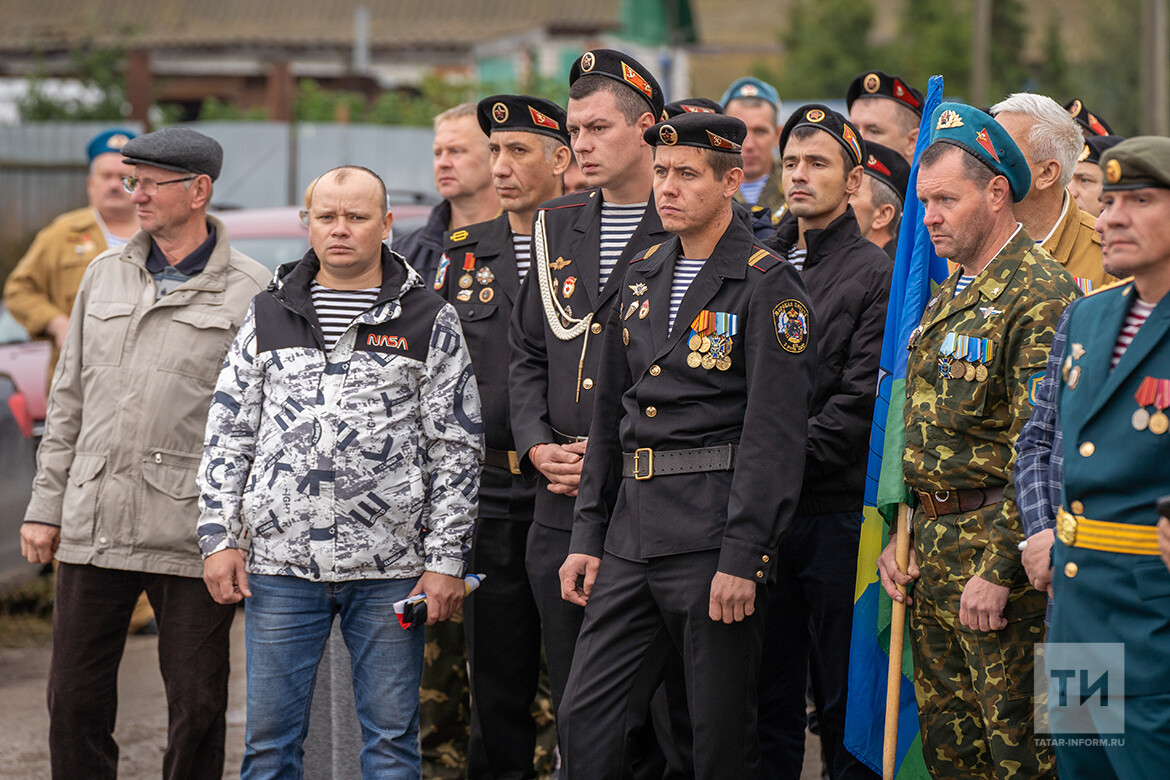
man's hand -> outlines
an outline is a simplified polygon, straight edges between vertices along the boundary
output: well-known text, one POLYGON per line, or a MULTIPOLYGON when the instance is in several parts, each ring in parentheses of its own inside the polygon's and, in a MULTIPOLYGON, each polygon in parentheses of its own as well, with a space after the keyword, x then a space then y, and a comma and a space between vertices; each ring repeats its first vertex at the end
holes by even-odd
POLYGON ((576 496, 583 464, 583 457, 586 450, 586 440, 565 445, 550 443, 535 446, 529 456, 535 468, 543 474, 550 483, 546 488, 551 492, 568 496, 576 496))
POLYGON ((21 541, 21 554, 30 562, 36 564, 47 564, 51 562, 60 542, 60 527, 39 523, 27 522, 22 524, 20 533, 21 541))
POLYGON ((1162 558, 1169 569, 1170 567, 1170 520, 1162 517, 1158 522, 1156 528, 1157 536, 1162 558))
POLYGON ((993 584, 977 576, 972 576, 965 586, 961 595, 959 616, 961 624, 974 630, 983 631, 1000 630, 1006 627, 1007 622, 1002 616, 1008 600, 1010 591, 1008 587, 993 584))
POLYGON ((1052 580, 1051 551, 1054 540, 1054 531, 1050 529, 1045 529, 1034 534, 1026 539, 1027 543, 1022 555, 1022 562, 1030 582, 1036 590, 1045 591, 1052 597, 1052 580))
POLYGON ((721 621, 726 624, 742 621, 755 612, 754 603, 757 591, 757 585, 755 581, 721 572, 717 572, 712 579, 709 604, 709 616, 714 621, 721 621))
POLYGON ((560 568, 559 573, 562 599, 576 605, 585 607, 597 576, 601 559, 594 556, 583 554, 570 554, 560 568))
POLYGON ((910 545, 907 569, 907 573, 903 574, 897 566, 896 551, 896 539, 892 537, 878 559, 879 579, 884 589, 893 600, 909 605, 913 602, 909 595, 903 595, 898 589, 897 585, 909 586, 912 581, 920 576, 920 571, 917 565, 914 547, 910 545))
POLYGON ((424 592, 427 597, 427 616, 426 625, 431 625, 448 619, 461 608, 465 593, 466 586, 462 578, 429 571, 422 575, 409 595, 413 596, 424 592))
POLYGON ((45 334, 53 338, 55 344, 58 349, 62 349, 68 332, 69 320, 69 316, 65 314, 58 314, 51 318, 46 325, 44 330, 45 334))
POLYGON ((220 604, 232 604, 252 595, 248 583, 248 576, 246 570, 246 552, 240 549, 230 548, 211 554, 203 560, 203 579, 213 600, 220 604))

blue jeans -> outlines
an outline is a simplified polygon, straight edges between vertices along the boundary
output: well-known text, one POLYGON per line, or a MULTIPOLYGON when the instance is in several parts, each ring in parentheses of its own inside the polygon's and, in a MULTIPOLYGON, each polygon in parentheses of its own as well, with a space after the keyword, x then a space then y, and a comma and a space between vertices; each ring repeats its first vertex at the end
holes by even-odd
POLYGON ((365 580, 336 583, 315 582, 291 576, 251 575, 249 581, 253 595, 246 602, 247 728, 241 780, 300 780, 303 776, 303 743, 309 726, 309 713, 316 673, 335 615, 340 615, 342 636, 351 655, 355 701, 364 744, 361 754, 362 776, 368 778, 413 780, 421 775, 421 762, 418 748, 419 690, 425 640, 423 630, 402 630, 396 619, 392 604, 407 596, 418 580, 365 580))

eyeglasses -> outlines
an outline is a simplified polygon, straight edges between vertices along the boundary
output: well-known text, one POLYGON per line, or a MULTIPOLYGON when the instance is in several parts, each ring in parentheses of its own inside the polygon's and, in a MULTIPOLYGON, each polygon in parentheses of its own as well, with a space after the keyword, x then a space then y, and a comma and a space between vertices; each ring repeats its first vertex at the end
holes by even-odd
POLYGON ((157 194, 158 188, 164 185, 175 183, 191 181, 198 178, 198 174, 186 177, 159 182, 148 179, 141 179, 129 176, 125 176, 121 177, 121 182, 124 190, 132 195, 137 188, 147 197, 151 197, 157 194))

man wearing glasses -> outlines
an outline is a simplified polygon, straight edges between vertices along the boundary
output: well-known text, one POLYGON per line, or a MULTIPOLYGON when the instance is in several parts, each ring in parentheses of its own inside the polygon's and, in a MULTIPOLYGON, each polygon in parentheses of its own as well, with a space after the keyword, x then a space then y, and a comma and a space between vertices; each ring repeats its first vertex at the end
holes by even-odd
POLYGON ((139 593, 145 590, 155 611, 159 630, 159 661, 168 699, 169 723, 163 778, 222 778, 230 628, 235 608, 214 603, 202 581, 202 563, 195 532, 198 515, 196 475, 203 449, 204 428, 220 365, 254 295, 266 286, 270 275, 262 266, 231 248, 223 224, 205 213, 223 160, 219 143, 187 128, 168 128, 130 140, 121 151, 134 173, 123 177, 141 228, 125 246, 104 252, 93 261, 81 281, 48 403, 46 431, 38 453, 38 472, 21 533, 22 553, 35 564, 59 559, 48 692, 52 777, 115 778, 119 750, 114 738, 118 670, 130 616, 139 593))

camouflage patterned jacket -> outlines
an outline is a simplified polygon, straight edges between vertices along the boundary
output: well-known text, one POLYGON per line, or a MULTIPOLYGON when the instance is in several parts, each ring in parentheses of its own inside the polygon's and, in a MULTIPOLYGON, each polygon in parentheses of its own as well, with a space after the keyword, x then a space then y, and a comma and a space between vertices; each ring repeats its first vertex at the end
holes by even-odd
POLYGON ((381 293, 373 306, 358 317, 327 354, 309 290, 320 263, 311 250, 300 262, 283 266, 271 286, 257 296, 228 353, 211 406, 199 479, 201 515, 198 530, 203 556, 250 541, 248 571, 332 581, 414 577, 426 570, 462 577, 472 535, 483 446, 479 395, 457 315, 395 254, 384 248, 381 293))
POLYGON ((974 574, 993 583, 1009 587, 1022 571, 1017 547, 1022 531, 1010 476, 1014 460, 1013 444, 1031 414, 1032 395, 1045 373, 1048 350, 1064 307, 1081 294, 1072 277, 1033 241, 1022 225, 999 253, 959 296, 954 295, 960 272, 953 273, 930 302, 909 345, 905 408, 906 442, 902 466, 907 486, 916 490, 942 491, 1004 486, 1004 498, 998 517, 994 522, 974 574))

